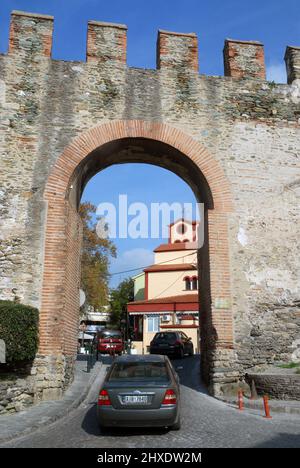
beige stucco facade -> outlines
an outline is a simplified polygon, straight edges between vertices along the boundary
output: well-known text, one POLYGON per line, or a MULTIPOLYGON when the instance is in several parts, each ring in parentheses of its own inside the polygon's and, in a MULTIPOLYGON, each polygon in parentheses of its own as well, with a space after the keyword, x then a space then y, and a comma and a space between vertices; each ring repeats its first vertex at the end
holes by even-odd
POLYGON ((135 302, 128 305, 129 314, 133 323, 133 327, 137 332, 138 338, 133 341, 134 352, 140 354, 149 352, 150 343, 157 332, 177 330, 183 332, 192 339, 195 352, 199 352, 199 326, 197 252, 194 246, 197 239, 197 231, 198 223, 193 223, 180 219, 169 227, 170 234, 169 243, 159 246, 155 251, 155 263, 144 270, 144 274, 133 277, 135 285, 135 302), (141 283, 144 287, 144 300, 140 299, 141 283), (182 235, 186 242, 182 242, 182 235))
POLYGON ((197 269, 192 270, 176 271, 162 271, 150 273, 148 275, 148 300, 153 299, 179 295, 186 294, 193 294, 195 291, 192 290, 188 291, 185 288, 185 283, 184 278, 197 276, 197 269))
POLYGON ((154 260, 155 264, 171 264, 169 265, 176 264, 192 264, 197 265, 197 254, 195 250, 186 249, 186 250, 171 251, 159 252, 154 252, 154 260))

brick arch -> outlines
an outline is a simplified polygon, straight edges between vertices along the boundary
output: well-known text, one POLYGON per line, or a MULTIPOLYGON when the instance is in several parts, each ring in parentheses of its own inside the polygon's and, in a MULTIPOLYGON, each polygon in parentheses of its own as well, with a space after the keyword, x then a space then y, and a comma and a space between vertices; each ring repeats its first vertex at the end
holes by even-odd
POLYGON ((166 124, 136 120, 128 121, 115 121, 95 127, 81 134, 67 147, 59 158, 54 166, 47 182, 45 193, 45 199, 49 201, 55 192, 56 196, 60 195, 65 196, 70 179, 77 166, 81 163, 86 156, 97 148, 107 143, 126 138, 147 138, 165 143, 181 152, 185 155, 199 167, 209 186, 213 196, 215 208, 224 212, 232 211, 232 197, 230 187, 227 179, 220 165, 207 150, 204 146, 190 136, 178 129, 166 124))
MULTIPOLYGON (((233 349, 233 320, 230 306, 222 308, 215 303, 230 303, 231 294, 230 281, 228 233, 228 216, 233 210, 232 196, 229 183, 220 165, 200 143, 180 130, 163 123, 136 121, 113 121, 93 128, 81 134, 71 142, 54 164, 46 185, 44 196, 47 208, 45 235, 44 262, 40 320, 40 355, 53 356, 61 355, 71 360, 74 354, 78 331, 79 275, 80 268, 79 259, 80 247, 79 242, 81 225, 77 211, 68 201, 68 191, 72 176, 85 158, 98 148, 108 143, 127 138, 144 138, 164 143, 180 151, 200 169, 210 189, 213 199, 213 209, 208 210, 206 223, 207 234, 209 241, 202 253, 202 261, 206 263, 210 272, 203 281, 204 288, 202 305, 207 320, 203 321, 202 353, 208 356, 212 349, 220 348, 224 350, 233 349)), ((205 371, 207 375, 207 382, 211 379, 212 357, 211 362, 205 371)))

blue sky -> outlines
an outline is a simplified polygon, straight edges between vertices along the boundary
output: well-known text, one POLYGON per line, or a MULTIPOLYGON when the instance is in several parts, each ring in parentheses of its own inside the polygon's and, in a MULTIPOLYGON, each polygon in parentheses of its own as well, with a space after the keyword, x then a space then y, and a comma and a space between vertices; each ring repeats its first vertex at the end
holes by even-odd
MULTIPOLYGON (((196 201, 194 194, 188 185, 177 176, 171 172, 153 165, 141 164, 123 164, 110 167, 101 172, 94 177, 87 186, 83 195, 83 200, 91 201, 97 206, 104 202, 112 203, 118 210, 119 202, 119 195, 127 195, 128 199, 128 206, 136 202, 145 204, 149 211, 149 234, 151 221, 150 212, 150 203, 167 203, 171 205, 175 202, 182 203, 189 203, 193 205, 193 212, 196 213, 196 209, 195 205, 196 201)), ((169 240, 161 238, 135 239, 117 239, 114 241, 118 249, 118 255, 116 259, 111 261, 111 272, 114 273, 111 280, 111 286, 113 287, 130 274, 114 274, 131 269, 146 266, 153 263, 153 249, 161 243, 165 243, 169 240)), ((129 223, 135 216, 128 216, 129 223)), ((137 271, 132 273, 132 275, 138 273, 137 271)))
MULTIPOLYGON (((226 37, 245 40, 261 40, 265 45, 265 51, 268 79, 278 82, 286 82, 286 76, 283 56, 287 45, 300 45, 300 0, 242 0, 153 0, 149 1, 131 0, 0 0, 0 53, 7 52, 10 11, 14 9, 55 15, 53 58, 67 60, 85 60, 87 21, 92 20, 125 23, 128 27, 128 65, 145 68, 155 68, 157 32, 158 28, 181 32, 196 32, 199 38, 200 72, 209 75, 223 75, 222 49, 226 37)), ((194 201, 194 197, 189 187, 173 174, 156 167, 143 165, 123 165, 109 168, 92 179, 86 188, 83 199, 92 201, 96 205, 104 201, 117 203, 118 194, 123 193, 128 194, 129 201, 139 201, 148 204, 152 201, 165 202, 183 201, 188 202, 194 201)), ((112 262, 111 270, 115 272, 152 263, 152 250, 160 240, 120 240, 116 242, 118 249, 118 259, 112 262)), ((123 276, 117 275, 111 280, 114 287, 123 276)))

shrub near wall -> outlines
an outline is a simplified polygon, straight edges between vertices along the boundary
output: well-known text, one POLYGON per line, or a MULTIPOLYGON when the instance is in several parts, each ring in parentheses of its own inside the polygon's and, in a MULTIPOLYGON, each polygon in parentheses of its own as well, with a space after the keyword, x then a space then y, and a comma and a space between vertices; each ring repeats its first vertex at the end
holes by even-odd
POLYGON ((38 347, 38 320, 39 314, 37 309, 17 303, 8 301, 0 301, 0 339, 4 339, 6 346, 6 361, 8 364, 16 362, 29 361, 34 360, 38 347))

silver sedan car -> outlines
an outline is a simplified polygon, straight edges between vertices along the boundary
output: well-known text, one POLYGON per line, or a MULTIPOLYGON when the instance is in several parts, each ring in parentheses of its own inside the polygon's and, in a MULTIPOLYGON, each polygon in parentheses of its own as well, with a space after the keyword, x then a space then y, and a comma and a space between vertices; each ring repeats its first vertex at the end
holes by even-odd
POLYGON ((124 355, 115 359, 107 374, 98 396, 97 417, 100 428, 117 427, 167 427, 174 430, 180 430, 180 391, 179 378, 168 357, 157 355, 124 355))

